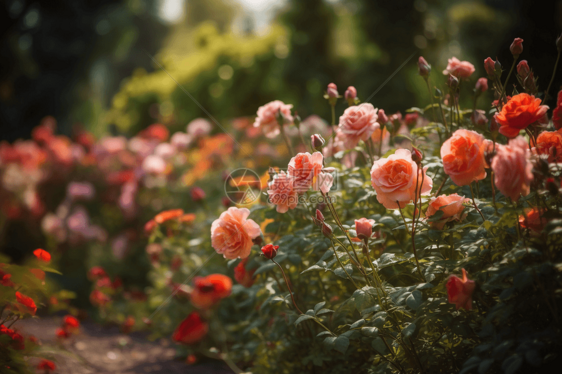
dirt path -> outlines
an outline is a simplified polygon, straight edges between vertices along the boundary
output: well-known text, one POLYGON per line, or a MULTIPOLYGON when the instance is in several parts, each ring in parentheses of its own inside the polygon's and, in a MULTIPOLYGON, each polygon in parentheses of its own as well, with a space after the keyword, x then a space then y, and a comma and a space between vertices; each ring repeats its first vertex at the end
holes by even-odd
MULTIPOLYGON (((81 333, 75 337, 64 342, 64 347, 73 354, 81 356, 86 362, 83 362, 69 354, 56 354, 57 374, 82 374, 105 373, 128 374, 146 373, 187 374, 233 374, 222 362, 204 362, 200 364, 188 365, 182 361, 174 360, 175 351, 170 341, 163 339, 156 342, 147 341, 143 333, 135 333, 128 335, 120 333, 117 327, 105 328, 90 322, 84 322, 81 327, 81 333)), ((33 334, 44 343, 55 343, 55 331, 60 325, 61 317, 48 317, 39 319, 19 321, 17 328, 27 334, 33 334)))

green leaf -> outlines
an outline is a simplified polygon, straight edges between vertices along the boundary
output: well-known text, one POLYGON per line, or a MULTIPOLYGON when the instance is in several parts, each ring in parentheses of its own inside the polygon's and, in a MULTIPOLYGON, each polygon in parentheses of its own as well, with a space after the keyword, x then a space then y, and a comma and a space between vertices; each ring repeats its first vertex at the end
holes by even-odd
POLYGON ((489 358, 482 361, 478 367, 478 373, 481 374, 486 374, 492 364, 493 364, 494 360, 494 359, 489 358))
POLYGON ((266 263, 258 268, 255 272, 254 275, 257 275, 268 271, 271 270, 277 266, 273 263, 266 263))
POLYGON ((327 303, 325 301, 317 303, 314 307, 314 312, 316 313, 327 303))
POLYGON ((334 311, 329 309, 323 308, 325 309, 321 309, 318 313, 317 311, 316 315, 320 315, 328 313, 333 313, 334 311))
POLYGON ((301 272, 300 274, 303 274, 310 271, 317 270, 326 270, 326 269, 318 265, 314 265, 310 267, 301 272))
POLYGON ((503 361, 502 365, 502 369, 503 369, 505 374, 515 374, 517 371, 521 366, 523 362, 523 360, 521 356, 516 354, 509 357, 505 360, 503 361))
POLYGON ((332 349, 334 347, 337 337, 331 336, 324 339, 323 343, 328 349, 332 349))
POLYGON ((379 337, 378 337, 372 341, 371 344, 374 349, 381 354, 384 354, 387 350, 387 348, 383 340, 379 337))
POLYGON ((362 327, 361 329, 361 333, 366 336, 374 337, 378 336, 378 328, 374 327, 362 327))
POLYGON ((402 336, 407 338, 411 337, 414 333, 416 329, 416 327, 415 323, 412 323, 406 327, 402 330, 402 336))
POLYGON ((338 336, 336 340, 334 346, 334 348, 338 351, 342 353, 345 353, 349 345, 349 338, 348 338, 345 336, 338 336))
POLYGON ((374 320, 373 319, 373 324, 379 329, 383 327, 385 323, 387 315, 387 313, 383 311, 376 314, 374 320))
POLYGON ((300 265, 298 264, 302 263, 302 259, 300 255, 296 254, 289 254, 288 257, 289 261, 296 265, 300 265))
POLYGON ((326 335, 330 335, 332 334, 328 331, 324 331, 320 332, 318 335, 317 333, 317 337, 320 337, 326 335))
POLYGON ((367 322, 363 319, 361 319, 353 323, 350 327, 350 329, 354 329, 362 326, 367 322))
POLYGON ((413 310, 417 310, 421 305, 423 301, 422 298, 422 294, 419 290, 414 290, 406 299, 406 305, 413 310))
POLYGON ((315 317, 308 315, 304 314, 306 315, 301 315, 295 322, 295 326, 296 326, 302 322, 309 319, 313 319, 315 317))
MULTIPOLYGON (((348 279, 346 272, 340 267, 339 267, 334 270, 334 274, 335 274, 340 277, 346 279, 348 279)), ((345 269, 346 269, 348 274, 351 276, 353 272, 353 268, 351 264, 346 264, 348 265, 344 265, 345 269)))

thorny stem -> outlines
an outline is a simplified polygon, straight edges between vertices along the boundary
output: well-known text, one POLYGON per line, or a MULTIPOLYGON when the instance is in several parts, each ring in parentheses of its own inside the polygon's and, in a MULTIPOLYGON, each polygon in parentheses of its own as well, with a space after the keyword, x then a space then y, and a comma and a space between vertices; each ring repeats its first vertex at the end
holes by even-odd
MULTIPOLYGON (((422 280, 425 278, 421 272, 421 269, 416 251, 414 239, 415 239, 415 234, 411 234, 412 239, 413 251, 417 267, 418 272, 422 280)), ((405 217, 403 214, 402 209, 400 206, 398 201, 396 201, 399 211, 401 215, 407 232, 408 232, 408 226, 406 222, 405 217)), ((414 222, 412 220, 412 228, 413 232, 415 230, 414 226, 414 222)))
POLYGON ((486 220, 479 208, 478 208, 476 203, 475 201, 474 194, 472 186, 472 183, 470 184, 469 185, 471 193, 471 197, 472 197, 473 204, 475 208, 481 216, 483 220, 483 222, 486 221, 486 220))
POLYGON ((270 260, 277 265, 281 271, 283 276, 292 299, 293 304, 298 312, 301 314, 304 314, 298 307, 296 303, 293 294, 293 290, 292 292, 290 284, 283 269, 280 264, 273 259, 270 260))
POLYGON ((547 89, 545 93, 545 98, 544 96, 543 104, 548 98, 550 89, 554 79, 556 72, 558 64, 562 50, 559 50, 558 53, 556 61, 554 67, 553 71, 552 76, 547 89))

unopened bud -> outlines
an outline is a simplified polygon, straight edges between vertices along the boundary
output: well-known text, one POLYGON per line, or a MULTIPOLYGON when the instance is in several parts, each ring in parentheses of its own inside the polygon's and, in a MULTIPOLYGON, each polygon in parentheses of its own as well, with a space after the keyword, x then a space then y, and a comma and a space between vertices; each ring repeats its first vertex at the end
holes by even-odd
POLYGON ((489 124, 489 131, 492 133, 498 133, 500 126, 496 119, 497 112, 496 115, 493 116, 489 124))
POLYGON ((337 99, 339 95, 337 90, 337 86, 333 83, 330 83, 327 88, 327 97, 330 104, 330 105, 334 106, 337 101, 337 99))
POLYGON ((474 110, 471 116, 471 121, 474 126, 480 127, 484 127, 488 123, 488 119, 486 118, 485 111, 481 110, 474 110))
POLYGON ((448 79, 448 83, 447 83, 451 90, 455 90, 457 89, 459 85, 459 81, 458 78, 453 75, 449 75, 448 79))
POLYGON ((484 60, 484 64, 485 70, 490 78, 493 78, 495 75, 495 64, 491 57, 489 57, 484 60))
POLYGON ((333 231, 331 227, 325 222, 322 222, 322 231, 323 235, 327 237, 327 238, 331 238, 333 235, 333 231))
POLYGON ((272 259, 276 257, 279 246, 275 246, 271 244, 267 244, 261 248, 261 250, 265 258, 266 257, 268 259, 272 259))
POLYGON ((419 165, 421 162, 423 158, 423 153, 418 149, 414 147, 413 146, 411 153, 412 160, 417 164, 419 165))
POLYGON ((496 60, 494 64, 495 69, 495 73, 497 76, 501 76, 502 70, 502 66, 498 59, 496 60))
POLYGON ((422 76, 425 80, 428 77, 431 71, 431 67, 427 62, 422 56, 420 56, 418 62, 418 69, 420 76, 422 76))
POLYGON ((313 149, 320 152, 322 151, 322 147, 324 146, 325 142, 325 141, 321 135, 319 134, 313 134, 315 135, 311 135, 311 144, 313 149))
POLYGON ((296 127, 299 128, 301 123, 302 122, 300 117, 299 115, 295 113, 295 115, 293 117, 293 122, 296 127))
POLYGON ((475 86, 475 92, 478 94, 482 93, 488 90, 488 81, 487 79, 482 77, 483 78, 479 78, 475 86))
POLYGON ((529 76, 530 72, 530 68, 526 60, 521 60, 517 66, 517 73, 519 76, 523 81, 529 76))
POLYGON ((441 90, 437 88, 435 88, 434 93, 435 97, 441 98, 443 95, 441 90))
POLYGON ((379 109, 378 111, 378 115, 377 122, 381 125, 383 125, 389 122, 389 118, 388 117, 383 109, 379 109))
POLYGON ((321 211, 317 209, 316 211, 316 215, 314 218, 314 223, 319 226, 322 226, 322 224, 324 221, 324 217, 321 211))
POLYGON ((523 39, 519 38, 515 38, 510 47, 510 51, 514 57, 515 58, 516 58, 523 52, 523 48, 522 43, 523 43, 523 39))
POLYGON ((349 106, 351 106, 355 104, 355 102, 357 95, 357 91, 355 87, 351 86, 349 86, 345 92, 344 96, 346 101, 347 101, 349 106))

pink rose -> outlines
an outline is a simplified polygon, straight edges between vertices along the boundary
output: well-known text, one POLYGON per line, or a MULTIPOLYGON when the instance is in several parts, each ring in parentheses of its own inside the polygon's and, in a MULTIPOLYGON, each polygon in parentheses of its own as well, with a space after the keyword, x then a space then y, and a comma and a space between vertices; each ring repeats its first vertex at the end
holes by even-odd
POLYGON ((447 222, 454 220, 460 221, 463 217, 463 213, 464 207, 463 203, 470 200, 456 194, 448 195, 441 195, 437 197, 434 197, 430 200, 428 208, 425 214, 428 219, 440 210, 444 213, 438 221, 429 222, 432 227, 441 230, 447 222))
POLYGON ((372 185, 377 193, 377 200, 388 209, 404 208, 408 203, 414 199, 416 188, 419 192, 419 186, 422 182, 422 174, 423 176, 423 184, 421 188, 421 193, 425 194, 431 191, 432 185, 432 179, 425 174, 426 170, 419 170, 417 164, 411 159, 411 151, 404 149, 398 149, 395 153, 387 158, 382 158, 374 162, 371 172, 371 179, 372 185))
POLYGON ((486 146, 483 136, 471 130, 460 129, 454 132, 451 138, 445 141, 440 151, 443 163, 445 173, 448 174, 452 181, 459 186, 463 186, 468 185, 474 181, 482 180, 486 177, 484 153, 486 146))
POLYGON ((284 116, 286 123, 293 123, 293 118, 291 114, 292 104, 284 104, 282 101, 276 100, 258 108, 257 117, 252 127, 261 127, 266 137, 273 138, 277 136, 280 132, 279 126, 277 121, 277 117, 279 112, 284 116))
POLYGON ((462 279, 454 275, 450 276, 446 284, 447 291, 448 295, 448 300, 450 304, 455 304, 457 311, 459 308, 463 308, 466 310, 472 310, 472 295, 474 291, 476 285, 474 281, 467 278, 466 271, 463 267, 462 272, 463 274, 462 279))
POLYGON ((519 136, 517 138, 510 140, 507 146, 497 146, 497 152, 492 161, 491 167, 494 172, 494 181, 498 189, 506 196, 515 201, 519 200, 520 195, 527 196, 530 192, 530 185, 533 179, 532 168, 532 164, 529 159, 530 153, 527 143, 523 137, 519 136))
POLYGON ((360 140, 366 141, 376 129, 381 128, 377 121, 378 118, 377 111, 371 103, 364 103, 357 106, 352 106, 347 108, 339 120, 338 135, 343 141, 346 149, 353 149, 358 144, 360 140))
POLYGON ((196 138, 208 135, 212 130, 212 123, 207 120, 203 118, 198 118, 191 121, 187 126, 186 130, 189 135, 196 138))
POLYGON ((323 155, 319 152, 314 152, 312 155, 307 152, 304 153, 299 153, 291 159, 288 168, 288 174, 293 180, 293 187, 296 192, 300 194, 305 193, 311 186, 315 191, 320 190, 324 193, 327 193, 331 188, 333 181, 333 177, 328 173, 323 171, 323 155))
POLYGON ((448 64, 446 69, 443 72, 444 75, 452 75, 458 78, 468 79, 474 72, 475 70, 474 66, 470 63, 466 61, 461 61, 456 58, 455 56, 448 60, 448 64))
POLYGON ((212 223, 211 232, 212 245, 216 252, 228 259, 245 258, 249 256, 253 243, 253 239, 259 236, 261 232, 259 225, 251 219, 247 219, 250 213, 249 209, 243 208, 230 207, 229 209, 221 214, 219 218, 212 223))
POLYGON ((275 175, 273 179, 268 186, 269 188, 267 192, 271 203, 277 206, 276 209, 278 213, 285 213, 290 209, 294 209, 298 204, 298 193, 293 188, 293 179, 287 175, 284 171, 282 171, 275 175))
POLYGON ((362 218, 358 220, 355 220, 355 225, 357 237, 362 240, 368 240, 372 235, 372 227, 375 223, 376 222, 372 219, 362 218))

